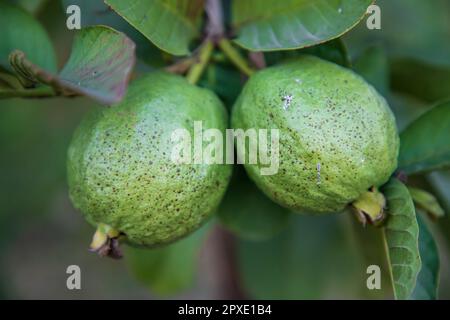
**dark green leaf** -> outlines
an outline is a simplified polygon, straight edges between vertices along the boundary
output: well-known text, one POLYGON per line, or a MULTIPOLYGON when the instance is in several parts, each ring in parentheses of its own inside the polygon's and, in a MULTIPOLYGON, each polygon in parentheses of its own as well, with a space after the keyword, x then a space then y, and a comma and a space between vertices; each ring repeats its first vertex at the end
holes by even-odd
POLYGON ((125 253, 125 258, 133 275, 144 285, 154 293, 163 296, 175 294, 187 289, 192 285, 196 274, 197 260, 201 245, 211 224, 208 224, 186 238, 180 240, 170 245, 164 247, 152 249, 147 249, 127 247, 125 253))
POLYGON ((270 200, 263 194, 259 190, 244 172, 238 172, 234 178, 219 208, 218 213, 221 222, 228 229, 240 237, 251 240, 264 240, 272 237, 287 225, 290 217, 290 211, 281 207, 270 200))
POLYGON ((312 47, 302 49, 285 51, 265 52, 264 56, 266 60, 267 65, 272 65, 284 60, 291 58, 294 58, 302 54, 310 54, 346 67, 350 67, 351 65, 350 57, 349 57, 344 42, 339 38, 334 40, 312 47))
POLYGON ((234 0, 232 9, 233 15, 233 25, 239 35, 235 41, 244 48, 255 51, 268 51, 275 50, 296 49, 314 45, 336 38, 348 31, 358 23, 364 16, 368 7, 373 0, 349 0, 343 1, 331 0, 317 0, 313 1, 307 0, 268 0, 264 1, 256 0, 234 0))
POLYGON ((54 49, 46 31, 39 22, 35 20, 33 16, 22 8, 8 4, 4 1, 0 1, 0 28, 1 32, 0 51, 0 66, 12 72, 8 58, 11 52, 15 50, 23 51, 29 58, 33 62, 52 73, 56 72, 56 58, 54 49))
POLYGON ((417 0, 377 0, 376 3, 381 9, 381 30, 368 30, 366 24, 361 23, 350 32, 345 35, 345 40, 351 50, 351 53, 357 55, 369 46, 375 43, 383 46, 390 57, 409 57, 427 61, 433 63, 442 64, 450 66, 450 40, 450 29, 447 24, 450 19, 450 2, 447 0, 435 0, 431 1, 417 0))
POLYGON ((422 115, 417 119, 402 132, 400 136, 401 141, 399 159, 399 168, 408 174, 421 173, 434 170, 450 168, 450 144, 448 140, 450 131, 450 101, 439 104, 422 115))
POLYGON ((417 219, 419 227, 419 247, 422 266, 418 276, 416 286, 410 298, 416 300, 437 300, 440 263, 438 249, 431 233, 428 228, 424 219, 418 214, 417 219))
POLYGON ((450 97, 450 67, 446 66, 433 65, 414 59, 405 59, 396 59, 391 62, 391 78, 393 90, 406 93, 428 102, 434 102, 445 99, 450 97))
POLYGON ((401 300, 409 298, 416 285, 417 276, 421 267, 421 263, 419 251, 419 230, 414 205, 411 197, 406 186, 393 177, 382 189, 386 197, 387 203, 387 220, 383 229, 385 237, 388 260, 395 298, 401 300))
POLYGON ((399 132, 401 132, 422 114, 428 110, 430 106, 414 97, 407 95, 394 92, 390 92, 392 93, 388 96, 389 104, 393 112, 396 119, 397 125, 399 132))
POLYGON ((175 55, 187 55, 189 52, 189 42, 199 34, 199 27, 201 15, 203 11, 204 0, 192 0, 188 1, 180 0, 104 0, 108 5, 157 46, 161 49, 175 55))
POLYGON ((209 63, 207 68, 202 78, 199 83, 200 86, 208 88, 216 93, 221 99, 227 107, 231 108, 231 107, 241 91, 243 82, 243 79, 239 71, 234 67, 224 63, 209 63))
POLYGON ((388 95, 390 86, 389 81, 389 68, 388 59, 385 52, 383 48, 379 46, 372 46, 367 49, 359 57, 356 61, 354 65, 354 70, 362 76, 379 91, 382 95, 386 97, 388 95))
POLYGON ((417 206, 424 210, 428 213, 435 218, 439 218, 444 217, 445 213, 437 200, 434 195, 424 190, 412 187, 408 187, 410 194, 417 206))

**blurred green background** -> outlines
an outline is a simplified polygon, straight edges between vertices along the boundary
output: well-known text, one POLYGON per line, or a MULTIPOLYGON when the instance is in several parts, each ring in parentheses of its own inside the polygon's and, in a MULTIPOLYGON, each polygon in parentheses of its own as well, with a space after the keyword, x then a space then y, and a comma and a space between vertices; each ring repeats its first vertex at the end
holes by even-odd
MULTIPOLYGON (((198 234, 179 244, 180 250, 156 252, 142 260, 132 258, 140 252, 129 251, 130 259, 117 261, 100 258, 87 250, 93 230, 73 208, 68 198, 65 174, 66 150, 74 129, 87 111, 98 106, 86 98, 67 99, 55 98, 36 100, 0 100, 0 288, 0 298, 37 299, 87 299, 201 298, 205 299, 246 297, 299 299, 328 298, 392 298, 387 276, 384 272, 382 290, 370 291, 365 287, 366 269, 369 264, 385 264, 380 252, 380 237, 374 228, 360 229, 349 214, 320 217, 286 215, 286 228, 273 237, 240 239, 213 221, 198 234), (66 268, 73 264, 80 266, 82 274, 82 290, 66 289, 66 268), (177 256, 180 251, 187 252, 185 256, 177 256)), ((368 79, 387 97, 397 117, 400 130, 435 102, 450 96, 450 0, 379 0, 378 4, 382 10, 382 30, 368 30, 364 21, 343 38, 352 58, 354 68, 368 79)), ((65 9, 60 1, 17 1, 33 12, 46 29, 54 43, 60 67, 68 57, 74 32, 65 28, 65 9)), ((448 216, 432 226, 441 256, 440 298, 450 298, 450 222, 448 216)), ((413 182, 437 193, 446 211, 450 212, 450 173, 434 173, 428 177, 413 182)), ((257 214, 268 208, 256 195, 241 208, 230 206, 225 210, 248 211, 258 219, 257 214)), ((144 54, 137 66, 138 73, 150 69, 144 54)), ((138 48, 146 47, 145 40, 139 39, 138 48)), ((237 91, 229 89, 224 95, 233 96, 237 91)), ((235 195, 228 194, 226 201, 231 201, 235 195)), ((158 65, 162 60, 152 60, 151 64, 158 65)), ((247 192, 256 192, 250 185, 247 192)))

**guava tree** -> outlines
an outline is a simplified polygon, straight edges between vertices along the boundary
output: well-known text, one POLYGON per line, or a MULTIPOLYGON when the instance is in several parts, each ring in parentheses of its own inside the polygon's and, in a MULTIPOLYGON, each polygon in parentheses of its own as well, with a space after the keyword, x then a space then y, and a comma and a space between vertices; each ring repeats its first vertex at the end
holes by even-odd
MULTIPOLYGON (((368 8, 374 4, 372 0, 229 0, 138 0, 60 1, 64 9, 76 3, 82 28, 75 33, 69 58, 60 69, 49 35, 32 13, 34 9, 25 1, 2 1, 0 7, 0 98, 40 99, 89 97, 102 106, 89 113, 78 128, 68 149, 67 171, 70 196, 74 205, 96 229, 90 249, 104 256, 124 257, 137 278, 157 294, 171 295, 189 287, 196 273, 197 257, 209 231, 219 224, 233 235, 225 239, 234 245, 227 263, 238 270, 243 292, 253 298, 320 298, 327 287, 339 288, 345 284, 346 289, 368 298, 393 297, 397 299, 437 299, 439 279, 439 253, 434 238, 444 212, 438 198, 447 206, 449 180, 444 171, 450 168, 450 71, 415 59, 389 56, 379 47, 366 48, 357 59, 351 57, 343 37, 358 25, 364 27, 368 8), (242 165, 202 163, 181 164, 170 161, 172 131, 181 128, 193 133, 195 120, 224 134, 226 129, 279 129, 279 167, 274 175, 261 174, 262 160, 242 165), (394 92, 406 93, 420 100, 422 111, 404 101, 402 109, 392 108, 394 92), (368 291, 370 270, 380 271, 383 290, 368 291)), ((247 151, 237 151, 237 158, 251 158, 247 151)), ((266 148, 275 147, 273 139, 266 148)))

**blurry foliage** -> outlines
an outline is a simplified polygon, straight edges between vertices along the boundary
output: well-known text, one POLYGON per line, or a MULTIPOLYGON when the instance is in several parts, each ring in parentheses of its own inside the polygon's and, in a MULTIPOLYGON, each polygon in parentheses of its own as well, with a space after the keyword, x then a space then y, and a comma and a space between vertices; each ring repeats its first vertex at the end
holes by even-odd
MULTIPOLYGON (((0 141, 1 151, 0 166, 2 181, 0 194, 2 206, 2 219, 29 219, 46 213, 46 206, 52 194, 65 185, 65 165, 66 149, 73 130, 76 126, 87 104, 85 100, 67 100, 61 99, 50 101, 15 100, 1 101, 0 134, 0 141)), ((2 222, 0 226, 7 227, 2 222)))
POLYGON ((384 97, 388 96, 390 88, 390 81, 389 77, 390 71, 388 59, 385 51, 382 47, 378 46, 370 46, 360 55, 354 64, 355 71, 361 75, 381 93, 384 97))
POLYGON ((450 2, 447 0, 434 0, 430 1, 416 0, 377 0, 376 3, 381 9, 381 30, 368 30, 363 22, 350 32, 343 36, 353 57, 366 49, 367 44, 381 43, 391 57, 405 57, 414 58, 436 64, 450 65, 450 43, 448 40, 450 37, 450 2))
POLYGON ((277 205, 264 195, 247 176, 242 166, 240 166, 234 169, 234 176, 223 200, 218 210, 218 216, 222 224, 240 238, 252 240, 266 240, 271 238, 285 228, 290 221, 290 211, 277 205))
POLYGON ((445 99, 450 97, 450 66, 442 66, 434 65, 417 60, 408 58, 410 59, 393 59, 391 62, 391 69, 392 73, 391 78, 393 90, 415 96, 420 99, 429 103, 431 103, 445 99))
POLYGON ((4 32, 5 36, 0 43, 0 68, 12 71, 8 58, 12 51, 17 49, 23 51, 29 59, 46 70, 52 72, 56 72, 56 59, 52 43, 46 31, 39 22, 34 19, 33 16, 21 8, 0 2, 0 29, 4 32), (17 28, 19 24, 21 28, 17 28))
POLYGON ((322 216, 294 215, 287 228, 280 234, 269 240, 256 242, 243 239, 239 241, 238 251, 239 263, 243 284, 250 297, 262 299, 284 299, 357 298, 360 291, 365 284, 366 273, 365 268, 354 242, 350 239, 347 221, 348 217, 343 215, 322 216))
MULTIPOLYGON (((81 261, 88 271, 88 292, 98 298, 108 296, 139 297, 146 296, 130 283, 130 275, 119 265, 89 255, 83 246, 92 228, 79 224, 71 207, 55 205, 62 193, 66 204, 65 163, 66 149, 73 130, 86 110, 93 106, 87 99, 0 100, 0 249, 6 253, 0 263, 0 297, 35 297, 67 292, 63 285, 65 264, 81 261), (48 288, 39 282, 33 292, 33 278, 27 282, 27 273, 61 273, 61 286, 48 288), (52 214, 56 211, 68 211, 59 223, 52 214), (76 254, 66 248, 79 248, 76 254)), ((252 217, 275 205, 255 189, 250 197, 236 189, 235 195, 227 194, 226 198, 240 199, 223 203, 221 216, 227 226, 238 235, 249 225, 255 229, 257 241, 236 237, 238 264, 243 290, 250 298, 391 298, 393 293, 390 287, 380 230, 369 227, 365 229, 350 220, 349 213, 327 216, 291 215, 287 224, 282 221, 289 215, 279 212, 279 220, 262 219, 252 226, 252 217), (382 290, 369 291, 365 286, 367 265, 380 265, 382 270, 382 290), (227 219, 239 210, 246 209, 249 219, 227 219), (235 207, 236 202, 243 202, 246 206, 235 207), (269 201, 266 208, 260 207, 265 201, 269 201)), ((382 30, 369 31, 363 22, 343 37, 345 46, 337 40, 307 49, 268 53, 264 54, 268 65, 301 53, 314 54, 346 66, 350 65, 387 98, 395 114, 400 131, 449 94, 450 42, 450 2, 446 0, 377 0, 382 12, 382 30), (352 59, 348 59, 347 48, 352 59)), ((0 0, 18 3, 38 18, 52 39, 59 65, 66 61, 74 33, 65 28, 65 8, 69 3, 81 5, 83 25, 106 24, 126 33, 137 45, 138 64, 136 73, 142 73, 173 61, 174 57, 161 51, 101 1, 15 0, 0 0)), ((203 229, 189 237, 168 247, 140 253, 141 249, 129 248, 129 268, 135 270, 135 277, 154 293, 167 294, 187 289, 194 279, 195 258, 205 236, 203 229)), ((419 250, 428 253, 422 257, 423 265, 418 278, 429 277, 432 284, 436 282, 436 249, 431 240, 432 233, 441 254, 441 275, 440 298, 450 298, 449 257, 450 239, 450 172, 434 172, 423 178, 413 178, 411 183, 434 193, 447 215, 433 226, 419 216, 419 228, 428 230, 419 236, 425 238, 419 250)), ((227 58, 219 53, 214 55, 199 84, 215 91, 230 109, 245 79, 232 65, 227 58)), ((417 298, 434 297, 434 287, 421 286, 412 295, 417 298)), ((231 1, 225 1, 226 24, 231 25, 231 1)), ((240 188, 245 189, 249 181, 244 175, 240 188)))
POLYGON ((136 278, 139 281, 153 292, 163 297, 172 295, 189 288, 194 284, 194 280, 197 275, 198 261, 201 246, 206 237, 207 233, 210 230, 211 222, 187 237, 167 246, 150 250, 142 248, 127 247, 125 257, 129 267, 136 278))

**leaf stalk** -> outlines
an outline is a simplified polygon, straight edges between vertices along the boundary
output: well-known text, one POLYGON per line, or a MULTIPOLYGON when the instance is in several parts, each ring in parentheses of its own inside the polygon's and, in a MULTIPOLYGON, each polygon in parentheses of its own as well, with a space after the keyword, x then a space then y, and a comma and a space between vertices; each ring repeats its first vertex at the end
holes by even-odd
POLYGON ((229 40, 225 38, 221 38, 218 42, 218 46, 236 67, 243 73, 248 76, 250 76, 255 72, 248 64, 246 60, 234 46, 233 48, 233 46, 229 40))

